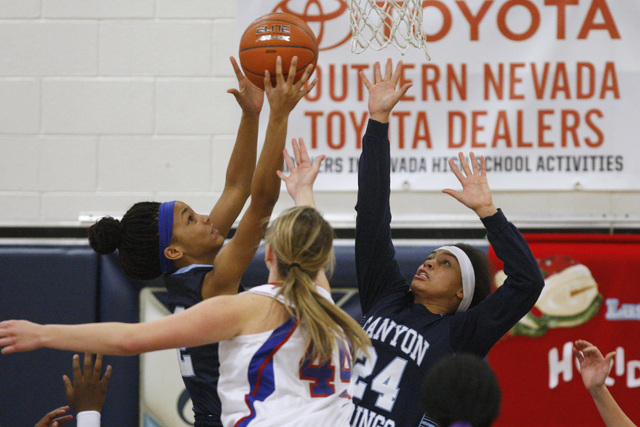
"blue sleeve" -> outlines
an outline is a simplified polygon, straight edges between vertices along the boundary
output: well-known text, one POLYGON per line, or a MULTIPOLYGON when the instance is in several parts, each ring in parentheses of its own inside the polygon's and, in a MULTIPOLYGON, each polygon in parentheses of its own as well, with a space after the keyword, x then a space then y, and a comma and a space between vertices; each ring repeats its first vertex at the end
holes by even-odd
POLYGON ((503 336, 525 315, 533 308, 544 286, 544 277, 528 245, 516 227, 506 219, 503 213, 499 212, 490 217, 481 219, 488 232, 488 238, 498 258, 504 262, 504 271, 507 277, 503 285, 491 294, 482 302, 465 312, 452 316, 451 325, 452 348, 458 352, 472 352, 484 357, 495 343, 503 336))
POLYGON ((384 296, 406 284, 398 264, 395 260, 395 250, 392 242, 390 229, 391 215, 389 202, 390 190, 390 149, 388 135, 388 124, 370 120, 364 136, 358 172, 358 188, 355 247, 357 279, 361 306, 363 314, 367 313, 375 302, 384 296))

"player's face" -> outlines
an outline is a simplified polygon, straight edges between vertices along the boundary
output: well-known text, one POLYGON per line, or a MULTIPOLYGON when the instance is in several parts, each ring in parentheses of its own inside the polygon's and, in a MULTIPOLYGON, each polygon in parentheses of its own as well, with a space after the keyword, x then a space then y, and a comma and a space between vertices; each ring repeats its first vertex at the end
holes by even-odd
POLYGON ((422 265, 418 269, 411 283, 411 288, 417 300, 424 300, 435 301, 440 305, 446 307, 457 307, 460 300, 460 295, 462 287, 462 278, 460 266, 456 257, 448 251, 444 250, 436 250, 430 254, 422 265))
MULTIPOLYGON (((190 206, 180 201, 175 201, 172 236, 171 243, 179 246, 185 254, 195 259, 200 259, 218 251, 224 242, 224 238, 213 225, 208 216, 195 213, 190 206)), ((214 260, 210 259, 205 262, 210 263, 214 260)))

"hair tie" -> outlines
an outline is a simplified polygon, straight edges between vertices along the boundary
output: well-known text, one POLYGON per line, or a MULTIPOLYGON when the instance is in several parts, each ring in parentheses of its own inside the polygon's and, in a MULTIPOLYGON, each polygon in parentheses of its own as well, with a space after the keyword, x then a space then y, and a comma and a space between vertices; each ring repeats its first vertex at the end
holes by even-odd
POLYGON ((288 269, 290 270, 294 267, 296 267, 302 270, 302 268, 300 264, 296 262, 295 262, 293 263, 292 263, 288 265, 288 269))

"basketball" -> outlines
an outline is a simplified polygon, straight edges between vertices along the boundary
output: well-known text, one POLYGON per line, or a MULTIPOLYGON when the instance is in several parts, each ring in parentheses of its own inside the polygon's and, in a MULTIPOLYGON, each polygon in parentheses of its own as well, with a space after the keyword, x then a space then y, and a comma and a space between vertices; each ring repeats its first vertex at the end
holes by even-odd
POLYGON ((270 72, 272 85, 276 86, 276 60, 279 55, 282 59, 282 69, 284 78, 287 78, 291 61, 294 56, 298 57, 297 69, 295 81, 299 80, 308 64, 317 64, 318 54, 318 44, 315 36, 304 20, 289 13, 276 12, 267 14, 257 19, 250 24, 242 35, 239 48, 239 58, 242 69, 249 80, 263 90, 265 69, 270 72))

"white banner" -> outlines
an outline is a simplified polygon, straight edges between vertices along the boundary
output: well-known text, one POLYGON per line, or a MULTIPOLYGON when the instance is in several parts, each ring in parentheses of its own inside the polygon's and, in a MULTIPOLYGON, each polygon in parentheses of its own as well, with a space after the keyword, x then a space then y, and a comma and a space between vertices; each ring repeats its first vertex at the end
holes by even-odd
POLYGON ((361 54, 352 53, 347 2, 339 0, 237 0, 239 36, 253 19, 272 11, 285 11, 304 18, 316 35, 321 49, 315 74, 319 84, 293 112, 288 137, 303 137, 314 154, 328 155, 316 185, 318 190, 356 190, 357 161, 367 120, 367 93, 357 73, 362 69, 371 80, 373 62, 391 59, 404 62, 404 79, 414 85, 396 107, 390 122, 393 189, 436 190, 457 185, 446 163, 460 151, 486 156, 492 189, 557 190, 636 190, 640 179, 639 150, 640 121, 635 103, 640 99, 640 3, 636 0, 588 0, 554 1, 510 0, 423 1, 424 23, 431 62, 422 50, 410 49, 404 57, 392 46, 378 52, 370 49, 361 54))
MULTIPOLYGON (((180 372, 177 350, 171 349, 140 354, 140 427, 186 427, 194 425, 194 418, 191 400, 184 385, 180 372)), ((146 322, 158 319, 171 314, 167 307, 156 297, 155 293, 166 293, 165 288, 152 288, 146 287, 140 293, 140 322, 146 322)))

